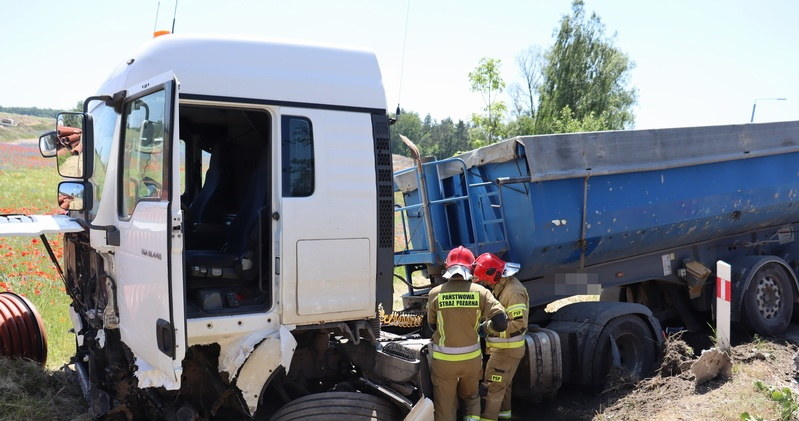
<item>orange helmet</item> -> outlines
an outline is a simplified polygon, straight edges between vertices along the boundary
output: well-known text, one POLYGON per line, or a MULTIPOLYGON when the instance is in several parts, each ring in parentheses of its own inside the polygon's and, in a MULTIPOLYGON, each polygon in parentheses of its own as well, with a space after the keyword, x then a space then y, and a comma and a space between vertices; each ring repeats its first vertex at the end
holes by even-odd
POLYGON ((491 285, 495 285, 501 278, 511 276, 518 272, 520 266, 515 263, 508 263, 491 253, 483 253, 475 261, 473 282, 485 282, 491 285))
POLYGON ((466 280, 470 280, 472 277, 472 268, 475 259, 473 254, 469 249, 462 246, 458 246, 450 251, 446 259, 445 264, 446 270, 442 277, 448 279, 457 274, 461 275, 466 280))

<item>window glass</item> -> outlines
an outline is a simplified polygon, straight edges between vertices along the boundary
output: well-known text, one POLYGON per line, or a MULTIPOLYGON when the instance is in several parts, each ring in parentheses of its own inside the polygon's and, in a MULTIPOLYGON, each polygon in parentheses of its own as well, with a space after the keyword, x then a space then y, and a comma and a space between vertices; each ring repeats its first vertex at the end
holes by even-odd
POLYGON ((181 138, 178 143, 179 163, 179 175, 180 179, 179 182, 180 194, 183 195, 186 190, 186 165, 187 159, 186 155, 187 153, 186 142, 181 138))
POLYGON ((282 193, 284 197, 303 197, 310 196, 314 190, 314 168, 313 137, 311 121, 305 117, 289 116, 282 116, 282 193))
POLYGON ((108 106, 101 102, 95 101, 96 107, 89 109, 93 119, 94 134, 93 138, 94 148, 94 166, 93 175, 91 181, 95 190, 93 196, 93 207, 89 210, 90 219, 94 218, 103 195, 104 186, 111 149, 118 115, 113 108, 108 106))
MULTIPOLYGON (((180 178, 180 194, 183 195, 186 193, 187 183, 187 171, 192 171, 192 169, 188 167, 193 160, 191 156, 188 155, 192 153, 187 146, 185 139, 180 139, 178 146, 179 150, 178 149, 180 164, 179 172, 180 178)), ((200 177, 200 186, 204 185, 207 171, 209 167, 210 157, 210 152, 204 150, 200 150, 200 163, 201 167, 199 171, 200 177)))
POLYGON ((122 167, 120 213, 122 217, 130 217, 137 203, 148 200, 152 201, 167 200, 167 193, 164 187, 164 120, 165 102, 166 98, 165 91, 161 90, 135 100, 126 104, 125 109, 122 167))

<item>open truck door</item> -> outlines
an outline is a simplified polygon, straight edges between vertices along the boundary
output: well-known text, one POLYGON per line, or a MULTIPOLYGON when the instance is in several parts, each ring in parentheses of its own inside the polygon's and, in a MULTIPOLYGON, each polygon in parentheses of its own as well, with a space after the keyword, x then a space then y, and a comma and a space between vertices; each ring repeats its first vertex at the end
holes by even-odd
POLYGON ((181 364, 186 350, 186 326, 184 309, 182 217, 179 193, 179 159, 174 143, 179 139, 177 101, 178 84, 172 72, 129 87, 124 101, 121 105, 120 148, 118 156, 117 207, 113 227, 105 227, 106 242, 115 256, 115 279, 121 338, 134 354, 139 387, 164 386, 168 389, 177 389, 180 385, 181 364))

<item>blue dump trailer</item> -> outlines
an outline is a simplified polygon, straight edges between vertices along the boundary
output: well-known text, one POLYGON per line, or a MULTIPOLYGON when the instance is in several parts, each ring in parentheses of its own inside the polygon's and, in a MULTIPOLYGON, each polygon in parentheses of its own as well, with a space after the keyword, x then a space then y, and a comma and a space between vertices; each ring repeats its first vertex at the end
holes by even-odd
POLYGON ((440 282, 444 259, 451 248, 463 244, 475 253, 492 252, 523 267, 517 276, 530 291, 532 332, 552 331, 558 345, 552 352, 565 360, 549 370, 565 382, 597 384, 614 360, 641 375, 649 368, 667 326, 701 330, 716 302, 716 264, 719 259, 732 265, 731 319, 760 334, 779 334, 788 327, 798 295, 796 271, 799 264, 799 242, 795 239, 799 221, 799 121, 778 123, 584 133, 518 137, 443 160, 425 158, 405 139, 417 158, 415 166, 394 173, 395 188, 398 195, 396 265, 405 269, 403 279, 410 287, 404 301, 407 308, 422 306, 427 288, 440 282), (573 304, 551 314, 544 311, 546 305, 561 298, 584 294, 600 295, 600 302, 573 304), (420 286, 419 272, 430 282, 420 286))

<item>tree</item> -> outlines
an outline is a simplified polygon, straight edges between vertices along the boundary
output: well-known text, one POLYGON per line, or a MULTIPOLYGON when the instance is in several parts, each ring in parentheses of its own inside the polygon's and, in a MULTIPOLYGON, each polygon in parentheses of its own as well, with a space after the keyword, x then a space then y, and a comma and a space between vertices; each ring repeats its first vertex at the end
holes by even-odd
POLYGON ((410 157, 410 152, 400 139, 399 134, 405 135, 416 144, 423 156, 435 156, 439 158, 451 157, 457 153, 470 149, 468 133, 470 126, 461 120, 456 125, 451 118, 446 118, 438 122, 428 114, 422 120, 417 113, 401 110, 399 118, 390 128, 393 153, 410 157))
POLYGON ((532 46, 520 53, 517 57, 517 64, 520 76, 522 77, 522 84, 514 82, 510 87, 509 92, 513 100, 515 111, 517 117, 528 116, 531 118, 535 117, 538 92, 541 84, 543 67, 545 63, 544 55, 540 47, 532 46))
POLYGON ((469 73, 469 79, 471 83, 471 90, 474 92, 480 92, 483 96, 485 106, 483 110, 486 114, 473 114, 472 120, 477 128, 483 131, 486 141, 491 143, 501 137, 501 122, 507 109, 504 102, 498 100, 497 96, 502 93, 505 87, 505 83, 500 76, 500 70, 501 60, 484 57, 480 61, 474 71, 469 73))
POLYGON ((565 128, 583 126, 579 122, 588 118, 589 127, 597 127, 601 130, 614 130, 627 128, 634 123, 634 116, 631 110, 636 101, 636 89, 627 87, 630 71, 634 65, 624 53, 613 46, 613 37, 605 37, 605 28, 596 13, 586 19, 583 0, 574 0, 572 4, 572 14, 563 16, 554 45, 548 50, 543 74, 544 79, 539 89, 540 102, 535 121, 535 133, 552 133, 565 128), (566 120, 576 120, 578 124, 562 124, 566 120))
POLYGON ((417 113, 401 110, 398 117, 394 116, 398 120, 390 127, 390 135, 392 152, 399 155, 410 156, 410 152, 399 137, 399 134, 404 135, 415 142, 421 141, 423 135, 422 122, 417 113))

